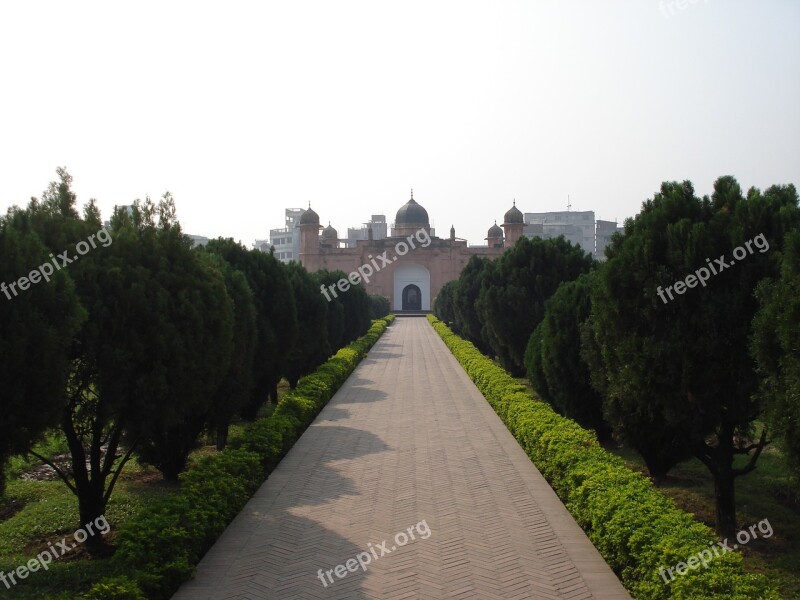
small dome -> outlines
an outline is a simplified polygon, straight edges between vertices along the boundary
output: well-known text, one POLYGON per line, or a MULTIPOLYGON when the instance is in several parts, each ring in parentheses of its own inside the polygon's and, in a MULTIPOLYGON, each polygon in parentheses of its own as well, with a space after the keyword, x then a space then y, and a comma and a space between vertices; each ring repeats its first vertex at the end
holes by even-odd
POLYGON ((504 224, 524 224, 524 219, 523 215, 520 210, 515 207, 515 199, 512 208, 507 211, 504 216, 504 224))
POLYGON ((397 211, 395 222, 395 226, 410 225, 424 225, 429 226, 429 218, 426 210, 414 200, 412 191, 410 200, 397 211))
POLYGON ((502 239, 504 234, 502 229, 495 223, 488 231, 487 235, 487 239, 502 239))
POLYGON ((328 226, 323 229, 321 236, 324 241, 329 239, 334 240, 338 239, 338 233, 336 229, 331 226, 329 221, 328 226))
POLYGON ((309 209, 304 212, 300 219, 299 224, 302 225, 319 225, 319 216, 309 205, 309 209))

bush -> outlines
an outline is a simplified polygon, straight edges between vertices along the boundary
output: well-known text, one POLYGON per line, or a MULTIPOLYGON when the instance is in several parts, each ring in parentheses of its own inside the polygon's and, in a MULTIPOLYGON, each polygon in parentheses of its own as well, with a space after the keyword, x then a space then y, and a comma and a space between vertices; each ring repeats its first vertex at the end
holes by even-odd
POLYGON ((145 595, 141 591, 135 581, 125 577, 116 577, 114 578, 107 578, 94 585, 89 592, 82 596, 82 600, 147 600, 145 595))
POLYGON ((460 338, 431 314, 427 316, 434 328, 537 467, 550 483, 575 518, 632 595, 646 600, 714 598, 737 600, 761 599, 776 600, 781 598, 764 576, 743 573, 741 554, 727 553, 714 558, 705 569, 693 570, 666 585, 658 572, 659 567, 672 567, 716 542, 715 534, 710 528, 697 522, 654 488, 648 479, 626 467, 621 459, 605 451, 599 444, 594 433, 583 429, 577 423, 555 413, 549 405, 533 400, 511 376, 479 352, 474 345, 460 338))
POLYGON ((242 436, 234 441, 226 450, 202 459, 182 475, 180 493, 150 505, 120 528, 118 550, 113 559, 131 578, 108 579, 95 585, 90 592, 92 598, 113 598, 138 600, 137 589, 151 599, 168 598, 190 577, 194 567, 226 527, 241 510, 254 492, 351 373, 391 322, 393 317, 374 321, 367 334, 340 350, 313 373, 300 379, 296 388, 279 401, 271 416, 249 424, 242 436))

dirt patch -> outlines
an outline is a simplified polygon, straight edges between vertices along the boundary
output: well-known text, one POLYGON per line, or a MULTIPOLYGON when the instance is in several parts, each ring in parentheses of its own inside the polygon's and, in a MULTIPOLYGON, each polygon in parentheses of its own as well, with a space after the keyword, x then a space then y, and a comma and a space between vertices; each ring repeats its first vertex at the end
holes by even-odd
MULTIPOLYGON (((53 468, 43 463, 42 462, 20 475, 20 479, 24 480, 41 481, 52 481, 60 478, 53 468)), ((52 460, 62 471, 68 474, 72 473, 71 457, 67 454, 62 454, 54 457, 52 460)))
POLYGON ((0 507, 0 522, 4 521, 11 518, 17 513, 24 508, 25 504, 18 499, 10 499, 3 503, 0 507))
MULTIPOLYGON (((46 551, 55 556, 54 560, 65 562, 69 562, 93 559, 87 548, 85 543, 78 543, 74 537, 74 532, 70 531, 53 537, 41 538, 27 544, 23 550, 23 554, 27 556, 34 557, 41 553, 46 551)), ((115 537, 115 533, 112 528, 103 538, 104 542, 109 545, 108 551, 110 556, 113 551, 113 545, 115 537)))

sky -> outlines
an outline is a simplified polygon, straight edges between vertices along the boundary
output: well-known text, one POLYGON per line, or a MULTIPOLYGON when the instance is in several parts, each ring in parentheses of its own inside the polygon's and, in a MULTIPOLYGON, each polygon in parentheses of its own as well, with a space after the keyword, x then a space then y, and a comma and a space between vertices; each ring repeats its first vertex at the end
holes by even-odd
POLYGON ((0 16, 0 211, 41 195, 62 165, 72 174, 79 205, 94 197, 106 218, 115 206, 171 192, 185 233, 235 238, 248 246, 284 223, 284 208, 310 206, 343 235, 375 214, 385 214, 390 223, 412 189, 442 238, 453 224, 457 236, 479 244, 514 201, 523 212, 590 209, 600 218, 622 222, 657 192, 662 181, 692 180, 698 195, 710 193, 716 177, 733 174, 744 188, 800 182, 800 2, 793 0, 348 1, 287 0, 250 2, 2 2, 0 16))

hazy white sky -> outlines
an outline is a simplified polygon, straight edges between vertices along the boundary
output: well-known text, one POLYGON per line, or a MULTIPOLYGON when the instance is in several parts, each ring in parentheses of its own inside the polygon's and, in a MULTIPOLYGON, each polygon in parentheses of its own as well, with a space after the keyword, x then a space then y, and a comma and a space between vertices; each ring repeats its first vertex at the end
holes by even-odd
POLYGON ((186 233, 233 237, 249 245, 283 223, 283 208, 310 205, 341 232, 381 213, 391 222, 413 186, 416 200, 426 207, 439 235, 446 236, 452 223, 458 236, 478 244, 515 199, 523 212, 565 210, 569 194, 573 210, 594 210, 598 218, 621 220, 636 213, 664 180, 693 180, 698 193, 708 193, 718 175, 733 174, 744 187, 800 182, 800 4, 797 0, 424 1, 285 1, 279 2, 3 2, 0 13, 0 210, 40 195, 61 165, 72 173, 80 204, 94 196, 107 217, 114 205, 171 191, 186 233))

